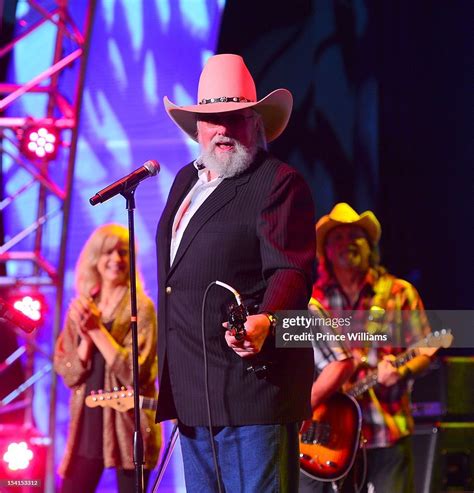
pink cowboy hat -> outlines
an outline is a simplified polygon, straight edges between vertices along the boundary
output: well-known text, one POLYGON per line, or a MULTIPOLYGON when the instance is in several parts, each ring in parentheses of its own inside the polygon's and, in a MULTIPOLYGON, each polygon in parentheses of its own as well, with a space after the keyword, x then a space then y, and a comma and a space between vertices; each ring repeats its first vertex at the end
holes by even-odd
POLYGON ((265 131, 267 142, 274 140, 283 132, 288 122, 291 112, 293 100, 291 93, 285 89, 277 89, 257 102, 255 83, 241 56, 233 54, 221 54, 210 57, 203 69, 200 77, 198 89, 198 104, 189 106, 178 106, 173 103, 165 95, 164 100, 165 108, 168 114, 177 125, 194 140, 197 141, 196 125, 197 119, 197 114, 218 113, 240 110, 246 108, 252 108, 261 115, 265 131))

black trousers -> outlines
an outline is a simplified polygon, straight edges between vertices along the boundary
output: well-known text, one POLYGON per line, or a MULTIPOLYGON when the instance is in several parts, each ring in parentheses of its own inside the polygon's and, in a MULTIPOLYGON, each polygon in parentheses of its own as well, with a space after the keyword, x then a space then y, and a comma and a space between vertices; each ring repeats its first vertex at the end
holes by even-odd
MULTIPOLYGON (((371 449, 367 450, 367 473, 365 482, 360 492, 389 493, 414 493, 414 465, 411 437, 404 437, 391 447, 371 449), (368 487, 370 482, 374 489, 368 487)), ((332 493, 335 491, 330 482, 315 481, 302 473, 300 473, 299 493, 332 493)), ((358 490, 353 485, 352 476, 350 472, 342 486, 341 493, 352 493, 358 490)), ((362 469, 360 458, 355 467, 362 469)))
MULTIPOLYGON (((104 467, 103 461, 99 459, 92 459, 76 456, 73 460, 67 476, 64 478, 61 489, 61 493, 94 493, 99 483, 104 467)), ((116 472, 118 488, 118 493, 130 493, 135 491, 135 471, 116 468, 116 472)), ((144 471, 145 492, 147 486, 150 473, 149 469, 144 471)))

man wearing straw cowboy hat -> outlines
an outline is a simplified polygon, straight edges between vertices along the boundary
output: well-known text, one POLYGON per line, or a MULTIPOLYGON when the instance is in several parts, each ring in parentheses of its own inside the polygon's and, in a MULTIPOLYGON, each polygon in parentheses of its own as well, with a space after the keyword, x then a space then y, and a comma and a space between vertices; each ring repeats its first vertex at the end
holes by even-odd
MULTIPOLYGON (((352 351, 357 367, 353 377, 356 381, 366 375, 369 367, 376 368, 378 373, 377 385, 363 394, 359 400, 362 413, 362 431, 367 451, 367 475, 364 489, 359 491, 401 493, 413 493, 413 461, 410 438, 414 425, 410 407, 409 393, 412 383, 411 377, 428 366, 430 359, 423 355, 416 356, 398 369, 391 362, 396 354, 409 345, 420 339, 430 331, 420 296, 411 284, 388 273, 379 263, 378 245, 381 234, 381 226, 375 215, 369 210, 359 215, 348 203, 337 203, 330 212, 319 220, 316 225, 318 268, 318 279, 314 286, 310 305, 321 306, 336 316, 351 313, 353 322, 358 319, 366 332, 387 334, 389 342, 380 348, 354 347, 352 351)), ((302 493, 327 492, 332 491, 330 483, 318 483, 302 475, 300 487, 302 493)), ((354 491, 346 484, 343 491, 354 491)))
POLYGON ((165 107, 170 117, 190 138, 200 143, 200 156, 177 173, 158 227, 157 246, 159 273, 159 363, 160 388, 157 420, 178 419, 187 491, 289 492, 298 490, 298 422, 310 416, 309 399, 313 366, 311 349, 275 349, 273 312, 285 309, 305 309, 311 292, 315 243, 313 223, 313 203, 309 189, 299 173, 265 151, 266 143, 275 140, 286 127, 292 108, 291 92, 279 88, 258 101, 253 78, 239 55, 224 54, 211 57, 202 71, 198 91, 198 105, 180 107, 164 99, 165 107), (225 283, 240 293, 250 312, 241 335, 229 330, 226 309, 235 296, 222 286, 207 287, 215 280, 225 283))

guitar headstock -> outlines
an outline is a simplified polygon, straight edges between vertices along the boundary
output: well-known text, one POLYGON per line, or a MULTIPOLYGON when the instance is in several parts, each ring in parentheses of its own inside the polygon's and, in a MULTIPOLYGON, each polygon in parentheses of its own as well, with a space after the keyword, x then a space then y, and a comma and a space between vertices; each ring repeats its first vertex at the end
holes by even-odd
POLYGON ((420 354, 424 354, 430 356, 436 352, 440 348, 446 348, 450 347, 453 341, 453 335, 450 329, 444 329, 442 330, 433 332, 429 334, 424 338, 416 343, 416 347, 418 348, 420 354))
POLYGON ((92 391, 90 395, 86 397, 85 402, 86 405, 91 408, 99 406, 104 407, 111 407, 120 412, 124 412, 134 408, 134 394, 133 389, 128 389, 123 387, 120 389, 116 388, 111 392, 105 392, 102 390, 92 391))

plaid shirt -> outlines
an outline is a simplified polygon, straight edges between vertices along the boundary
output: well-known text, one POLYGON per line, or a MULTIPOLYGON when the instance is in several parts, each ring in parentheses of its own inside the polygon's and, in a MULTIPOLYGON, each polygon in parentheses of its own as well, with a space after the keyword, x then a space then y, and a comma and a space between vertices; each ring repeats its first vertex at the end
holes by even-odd
MULTIPOLYGON (((356 302, 352 305, 339 285, 335 280, 324 285, 318 282, 313 287, 313 297, 335 316, 341 311, 351 311, 354 319, 359 321, 363 330, 372 331, 366 316, 370 308, 379 307, 384 310, 383 329, 388 334, 393 345, 380 348, 358 349, 352 350, 357 361, 363 360, 364 364, 359 366, 353 377, 353 382, 366 376, 370 369, 376 368, 378 362, 387 354, 398 355, 406 347, 423 338, 430 330, 421 299, 415 288, 410 283, 386 273, 378 275, 375 270, 370 270, 367 274, 356 302), (415 318, 412 311, 416 311, 415 318)), ((413 382, 411 379, 402 379, 394 385, 388 387, 378 384, 359 398, 363 418, 362 431, 368 448, 387 447, 392 445, 399 439, 412 433, 414 425, 410 407, 410 394, 413 382)))
MULTIPOLYGON (((350 352, 341 342, 333 342, 330 344, 313 339, 312 342, 314 357, 316 376, 330 363, 334 361, 342 361, 353 357, 350 352)), ((322 316, 325 318, 330 316, 316 299, 312 297, 309 303, 308 308, 310 312, 317 316, 322 316)), ((313 332, 318 329, 312 329, 313 332)))

